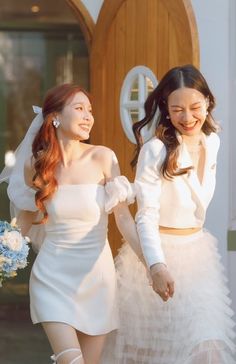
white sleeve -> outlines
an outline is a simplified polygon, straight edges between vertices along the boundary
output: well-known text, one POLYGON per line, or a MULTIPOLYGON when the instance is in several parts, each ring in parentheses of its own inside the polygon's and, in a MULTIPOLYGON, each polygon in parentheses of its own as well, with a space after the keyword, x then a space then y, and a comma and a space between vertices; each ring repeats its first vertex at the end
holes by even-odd
POLYGON ((131 184, 125 176, 116 176, 113 180, 106 183, 105 188, 106 195, 105 196, 105 210, 108 214, 113 212, 113 208, 118 204, 122 202, 127 202, 128 205, 133 203, 135 200, 135 193, 133 185, 131 184))
POLYGON ((154 138, 148 142, 142 147, 139 155, 135 180, 135 187, 138 209, 135 219, 137 225, 137 229, 144 256, 147 264, 150 268, 154 263, 166 263, 161 245, 161 241, 159 233, 160 201, 162 182, 160 168, 164 160, 166 154, 166 150, 164 144, 156 138, 154 138))
MULTIPOLYGON (((23 173, 17 174, 12 174, 9 180, 9 184, 7 190, 8 196, 10 200, 10 208, 11 218, 17 217, 20 211, 24 210, 33 212, 38 211, 37 217, 35 215, 35 221, 39 221, 42 217, 40 212, 39 212, 35 202, 35 195, 36 191, 25 184, 23 173)), ((43 242, 45 237, 45 227, 44 223, 39 225, 32 225, 27 235, 30 238, 33 249, 37 254, 43 242)))
POLYGON ((8 196, 11 202, 20 210, 37 211, 38 209, 35 202, 35 193, 36 191, 25 184, 24 179, 23 177, 15 175, 12 175, 10 179, 9 178, 9 182, 7 190, 8 196))

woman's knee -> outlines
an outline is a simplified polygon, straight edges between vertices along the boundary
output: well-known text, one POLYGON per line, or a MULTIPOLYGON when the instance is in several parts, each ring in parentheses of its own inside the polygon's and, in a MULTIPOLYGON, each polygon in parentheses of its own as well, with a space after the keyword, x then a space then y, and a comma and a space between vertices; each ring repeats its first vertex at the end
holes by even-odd
POLYGON ((81 350, 77 348, 69 348, 65 350, 55 355, 55 354, 50 358, 53 360, 53 364, 84 364, 84 362, 81 350))
POLYGON ((57 322, 47 322, 42 324, 42 325, 49 340, 51 346, 54 353, 51 358, 55 364, 70 364, 72 361, 72 364, 84 364, 81 351, 79 342, 77 337, 76 330, 72 327, 66 324, 57 322))

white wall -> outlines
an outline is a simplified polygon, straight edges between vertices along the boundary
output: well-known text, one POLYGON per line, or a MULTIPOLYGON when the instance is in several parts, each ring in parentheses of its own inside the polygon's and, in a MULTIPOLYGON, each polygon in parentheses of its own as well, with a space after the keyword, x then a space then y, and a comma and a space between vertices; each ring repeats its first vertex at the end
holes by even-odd
POLYGON ((234 283, 236 274, 236 252, 227 252, 227 233, 230 223, 230 208, 233 196, 230 192, 232 173, 230 159, 231 161, 231 155, 236 149, 235 138, 231 137, 236 135, 236 126, 232 119, 235 113, 235 103, 234 96, 229 92, 236 91, 236 73, 235 69, 236 59, 235 31, 236 27, 236 11, 235 0, 192 0, 198 27, 200 41, 201 61, 201 69, 209 83, 210 86, 217 99, 217 106, 215 114, 216 119, 220 121, 223 129, 220 135, 221 139, 221 146, 219 154, 218 170, 217 175, 217 186, 215 196, 209 210, 206 225, 216 236, 219 240, 220 244, 220 250, 229 278, 229 282, 234 311, 236 312, 236 288, 234 283))
MULTIPOLYGON (((229 276, 234 308, 236 312, 236 287, 234 290, 233 279, 236 274, 236 252, 227 253, 227 232, 229 225, 230 197, 230 168, 229 157, 230 153, 229 146, 229 142, 231 133, 230 124, 230 118, 231 114, 230 105, 230 83, 233 67, 230 61, 230 46, 235 44, 236 36, 234 36, 232 41, 230 34, 230 24, 232 9, 235 0, 192 0, 192 3, 196 18, 199 35, 200 47, 200 54, 201 70, 207 80, 212 91, 216 98, 217 104, 215 115, 216 120, 220 121, 222 127, 222 131, 220 135, 221 141, 221 147, 219 152, 217 178, 217 184, 214 198, 209 208, 206 223, 206 227, 218 238, 220 245, 220 252, 222 256, 223 262, 227 269, 229 276)), ((90 12, 95 22, 96 22, 103 0, 82 0, 84 4, 90 12)), ((236 90, 236 78, 232 81, 236 90)), ((235 134, 236 136, 236 126, 234 126, 235 134)), ((236 23, 236 13, 234 20, 236 23)), ((236 141, 234 143, 236 150, 236 141)))
MULTIPOLYGON (((236 164, 236 121, 235 106, 236 84, 236 18, 236 4, 235 0, 230 0, 230 54, 230 94, 229 101, 230 115, 229 113, 230 119, 229 125, 230 131, 230 140, 229 138, 230 146, 230 201, 230 213, 229 228, 236 230, 236 164)), ((236 251, 229 253, 229 278, 230 288, 233 300, 233 308, 236 313, 236 286, 235 282, 236 272, 236 251)))
POLYGON ((236 168, 236 119, 235 106, 236 84, 236 0, 230 0, 230 63, 230 95, 229 99, 230 115, 230 168, 230 178, 231 182, 230 187, 230 194, 231 198, 230 205, 230 217, 229 226, 232 230, 236 230, 236 168))
POLYGON ((81 1, 86 7, 93 19, 95 23, 96 23, 100 9, 103 3, 103 0, 81 0, 81 1))
POLYGON ((206 227, 216 235, 220 242, 220 249, 225 265, 227 262, 227 237, 229 206, 229 196, 228 192, 229 180, 229 152, 228 148, 229 128, 229 104, 228 100, 229 96, 229 0, 192 0, 193 7, 195 12, 199 34, 200 44, 200 63, 201 70, 206 78, 212 91, 216 98, 217 104, 215 115, 216 120, 219 120, 222 127, 222 131, 220 135, 221 141, 221 145, 219 153, 217 171, 217 182, 215 194, 207 215, 206 227))

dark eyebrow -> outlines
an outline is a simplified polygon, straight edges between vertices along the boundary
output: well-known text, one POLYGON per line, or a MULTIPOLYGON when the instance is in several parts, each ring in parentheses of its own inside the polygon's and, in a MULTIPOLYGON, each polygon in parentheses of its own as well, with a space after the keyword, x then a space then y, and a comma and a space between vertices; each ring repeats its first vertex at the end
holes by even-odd
POLYGON ((198 101, 192 104, 191 105, 191 106, 195 106, 202 103, 200 102, 202 101, 198 101))
MULTIPOLYGON (((201 101, 198 101, 190 105, 192 107, 193 106, 197 106, 195 105, 201 104, 201 101)), ((178 105, 170 105, 170 107, 182 108, 182 106, 178 105)))
MULTIPOLYGON (((72 104, 72 106, 79 105, 83 105, 83 106, 87 104, 83 102, 76 102, 72 104)), ((91 107, 91 104, 88 104, 89 107, 91 107)))
POLYGON ((170 107, 177 107, 181 108, 181 106, 179 105, 170 105, 170 107))

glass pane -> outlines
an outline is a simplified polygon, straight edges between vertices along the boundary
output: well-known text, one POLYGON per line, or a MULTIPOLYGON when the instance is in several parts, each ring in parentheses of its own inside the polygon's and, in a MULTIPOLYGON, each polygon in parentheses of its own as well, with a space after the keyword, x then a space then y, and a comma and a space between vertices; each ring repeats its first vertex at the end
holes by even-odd
POLYGON ((153 82, 147 77, 145 77, 146 85, 146 97, 153 91, 154 87, 153 82))
POLYGON ((129 111, 132 122, 133 123, 137 122, 139 119, 139 109, 130 109, 129 111))
POLYGON ((130 98, 130 100, 134 101, 138 101, 138 90, 139 92, 138 83, 138 77, 136 77, 131 87, 130 98))
MULTIPOLYGON (((89 89, 89 62, 87 46, 77 20, 65 0, 57 0, 55 5, 55 1, 49 1, 43 0, 39 2, 40 9, 37 14, 30 13, 30 6, 32 2, 28 0, 19 1, 15 0, 6 1, 0 0, 1 12, 0 17, 0 169, 3 168, 5 154, 9 151, 14 150, 22 139, 34 116, 31 105, 41 106, 46 90, 59 83, 72 82, 79 84, 86 89, 89 89)), ((7 281, 1 289, 0 302, 16 302, 27 301, 29 274, 33 258, 30 257, 31 264, 25 269, 20 271, 16 279, 7 281)), ((0 219, 9 220, 9 203, 6 191, 7 184, 3 183, 0 186, 0 219)))
POLYGON ((28 27, 29 25, 33 27, 38 26, 42 24, 48 24, 50 27, 54 24, 61 24, 65 25, 72 24, 78 25, 78 22, 74 13, 71 8, 67 5, 65 0, 39 0, 35 1, 31 0, 0 0, 0 25, 7 27, 13 27, 12 28, 17 26, 28 27))
POLYGON ((56 84, 67 82, 73 82, 78 83, 88 90, 89 86, 88 67, 88 54, 85 42, 81 37, 81 33, 71 32, 60 32, 53 30, 48 31, 34 32, 17 31, 7 32, 0 32, 0 47, 1 51, 0 60, 0 92, 1 118, 0 135, 1 155, 0 168, 2 168, 5 152, 8 150, 14 150, 16 146, 22 138, 33 116, 31 105, 41 105, 43 96, 46 90, 56 84))

